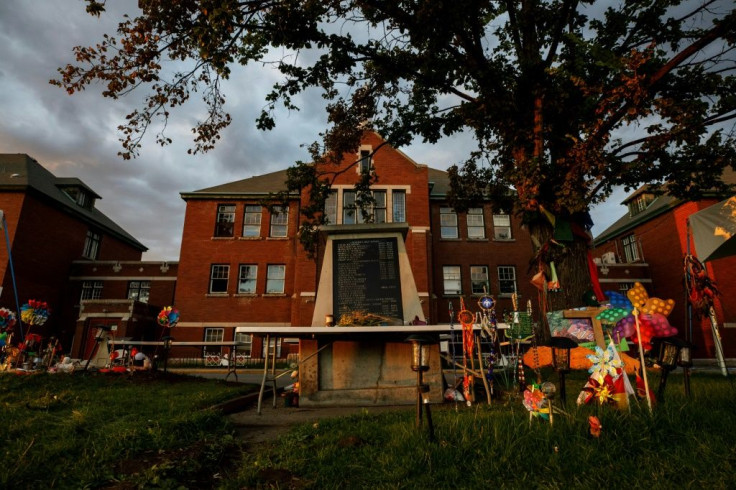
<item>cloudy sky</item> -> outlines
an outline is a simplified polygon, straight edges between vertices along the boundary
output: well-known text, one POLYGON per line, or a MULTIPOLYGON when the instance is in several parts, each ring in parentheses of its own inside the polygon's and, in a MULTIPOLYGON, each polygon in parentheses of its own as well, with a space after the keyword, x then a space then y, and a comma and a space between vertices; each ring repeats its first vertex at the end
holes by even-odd
MULTIPOLYGON (((57 68, 73 61, 72 46, 93 45, 101 39, 103 33, 114 33, 120 15, 115 2, 108 2, 109 13, 97 19, 86 14, 82 0, 0 0, 0 153, 28 153, 58 177, 78 177, 103 197, 97 206, 150 249, 143 260, 178 260, 185 206, 178 193, 203 188, 287 168, 296 160, 309 158, 303 146, 315 141, 326 126, 326 117, 313 96, 300 100, 301 111, 277 113, 277 127, 269 132, 258 131, 253 123, 263 106, 263 97, 277 76, 267 69, 255 68, 236 72, 226 88, 227 106, 234 119, 217 148, 206 155, 187 155, 192 138, 190 129, 201 116, 195 106, 176 113, 166 132, 175 142, 162 149, 149 137, 137 159, 124 161, 116 155, 121 149, 117 127, 128 112, 140 102, 139 94, 116 101, 102 98, 96 88, 71 96, 47 82, 57 76, 57 68)), ((469 140, 460 136, 432 145, 418 143, 402 149, 415 160, 441 170, 464 159, 469 140)), ((626 211, 619 203, 626 195, 621 191, 611 197, 608 203, 593 210, 594 235, 602 231, 626 211)))

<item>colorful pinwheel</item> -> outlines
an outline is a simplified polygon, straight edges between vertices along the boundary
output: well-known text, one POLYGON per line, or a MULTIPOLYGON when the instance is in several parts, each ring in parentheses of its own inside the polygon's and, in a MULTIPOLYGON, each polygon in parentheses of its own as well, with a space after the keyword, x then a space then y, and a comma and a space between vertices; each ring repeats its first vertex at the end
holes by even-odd
POLYGON ((175 327, 178 322, 180 314, 177 309, 171 306, 168 306, 163 308, 160 312, 157 317, 157 321, 161 326, 171 328, 175 327))
POLYGON ((47 321, 50 314, 50 308, 46 302, 31 299, 21 307, 21 318, 23 322, 30 325, 41 326, 47 321))

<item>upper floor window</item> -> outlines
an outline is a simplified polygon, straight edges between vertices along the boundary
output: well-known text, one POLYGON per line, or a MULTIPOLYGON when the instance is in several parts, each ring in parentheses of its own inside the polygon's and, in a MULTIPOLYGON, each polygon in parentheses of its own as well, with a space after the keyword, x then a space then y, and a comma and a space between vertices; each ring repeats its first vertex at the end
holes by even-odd
POLYGON ((467 212, 467 237, 473 239, 480 239, 485 238, 485 232, 484 221, 483 208, 469 208, 467 212))
POLYGON ((517 291, 515 268, 514 266, 498 266, 499 292, 502 295, 511 295, 517 291))
POLYGON ((393 207, 392 221, 395 223, 399 223, 406 222, 406 190, 392 190, 392 209, 393 207))
POLYGON ((101 297, 103 286, 103 281, 83 281, 82 285, 81 300, 101 299, 101 297))
POLYGON ((266 294, 276 294, 284 292, 285 274, 285 265, 268 265, 267 271, 266 294))
POLYGON ((638 248, 638 244, 636 238, 634 234, 631 234, 622 238, 622 242, 624 254, 627 263, 634 262, 640 260, 640 256, 638 248))
POLYGON ((638 214, 647 209, 648 206, 653 202, 655 198, 654 194, 648 193, 643 193, 631 200, 628 204, 629 212, 632 217, 638 214))
POLYGON ((470 266, 471 284, 471 290, 472 294, 480 295, 489 293, 490 289, 488 273, 488 266, 470 266))
POLYGON ((150 281, 131 281, 128 285, 128 289, 127 298, 139 301, 143 303, 148 303, 150 295, 150 289, 151 285, 150 281))
POLYGON ((243 237, 259 237, 261 232, 261 225, 262 207, 259 205, 246 205, 244 215, 243 237))
POLYGON ((209 293, 217 294, 218 293, 227 293, 230 266, 225 264, 213 264, 211 267, 210 283, 209 288, 209 293))
POLYGON ((371 150, 360 150, 359 171, 361 173, 369 173, 371 169, 371 150))
POLYGON ((245 294, 252 294, 256 292, 257 270, 259 268, 255 265, 249 264, 251 265, 240 265, 238 289, 238 293, 245 294))
POLYGON ((353 191, 343 191, 343 224, 351 224, 371 222, 376 223, 385 223, 387 214, 387 196, 386 191, 382 190, 372 191, 372 195, 375 202, 371 206, 366 209, 359 207, 356 203, 357 192, 353 191))
POLYGON ((223 204, 219 206, 218 204, 214 237, 230 237, 234 236, 235 209, 235 205, 231 204, 223 204))
POLYGON ((441 238, 458 238, 457 215, 453 209, 448 207, 440 207, 440 216, 441 238))
POLYGON ((101 235, 91 230, 90 229, 87 233, 83 251, 82 255, 87 258, 94 260, 98 258, 99 254, 99 250, 101 241, 101 235))
POLYGON ((509 240, 512 238, 511 233, 511 222, 510 215, 502 213, 493 215, 494 237, 495 240, 509 240))
POLYGON ((324 215, 327 224, 337 224, 337 217, 338 195, 337 191, 330 191, 325 201, 324 215))
POLYGON ((287 237, 288 223, 288 207, 279 206, 275 206, 271 212, 270 233, 270 237, 287 237))
POLYGON ((443 266, 443 290, 445 295, 459 295, 462 293, 461 280, 461 273, 460 266, 443 266))

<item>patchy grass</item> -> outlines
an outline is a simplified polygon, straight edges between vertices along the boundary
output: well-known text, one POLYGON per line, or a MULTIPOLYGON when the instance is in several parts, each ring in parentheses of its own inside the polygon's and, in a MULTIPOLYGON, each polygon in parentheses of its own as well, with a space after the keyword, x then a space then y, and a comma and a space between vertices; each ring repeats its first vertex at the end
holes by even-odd
MULTIPOLYGON (((438 443, 428 443, 425 431, 415 431, 413 412, 361 415, 298 427, 259 453, 245 455, 237 479, 223 485, 228 488, 523 488, 611 487, 694 488, 730 488, 736 471, 736 390, 730 379, 698 373, 692 380, 693 397, 688 401, 683 395, 682 376, 671 375, 667 387, 667 399, 650 414, 646 404, 633 405, 630 412, 618 412, 609 407, 575 406, 574 400, 583 382, 583 376, 574 377, 568 384, 568 414, 556 416, 554 425, 530 419, 519 398, 511 396, 490 406, 478 405, 471 407, 448 405, 436 408, 433 414, 438 443), (589 436, 588 415, 598 415, 604 427, 600 439, 589 436)), ((650 380, 655 388, 660 378, 654 373, 650 380)))
POLYGON ((110 487, 125 488, 178 487, 202 488, 213 485, 213 476, 237 443, 232 436, 232 427, 221 413, 208 407, 254 390, 251 386, 169 374, 137 372, 133 375, 73 374, 41 374, 21 376, 7 373, 0 375, 0 412, 2 416, 2 449, 4 470, 0 474, 0 488, 89 488, 110 487))

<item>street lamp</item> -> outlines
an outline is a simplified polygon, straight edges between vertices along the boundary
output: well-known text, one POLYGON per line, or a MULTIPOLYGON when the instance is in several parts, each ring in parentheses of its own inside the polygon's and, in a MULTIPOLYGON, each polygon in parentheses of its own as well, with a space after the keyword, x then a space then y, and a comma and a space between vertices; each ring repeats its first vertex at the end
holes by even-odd
POLYGON ((552 356, 553 366, 558 375, 560 387, 560 397, 562 405, 566 406, 565 374, 570 371, 570 350, 577 347, 577 343, 571 339, 564 337, 552 337, 550 341, 550 345, 552 349, 552 356))
POLYGON ((435 439, 428 394, 430 388, 428 384, 424 384, 423 379, 423 373, 429 370, 429 361, 430 345, 437 344, 435 340, 428 337, 417 335, 411 335, 405 341, 412 343, 412 348, 411 369, 417 373, 417 389, 416 412, 416 427, 420 428, 422 424, 423 406, 426 411, 429 435, 429 440, 434 441, 435 439))

